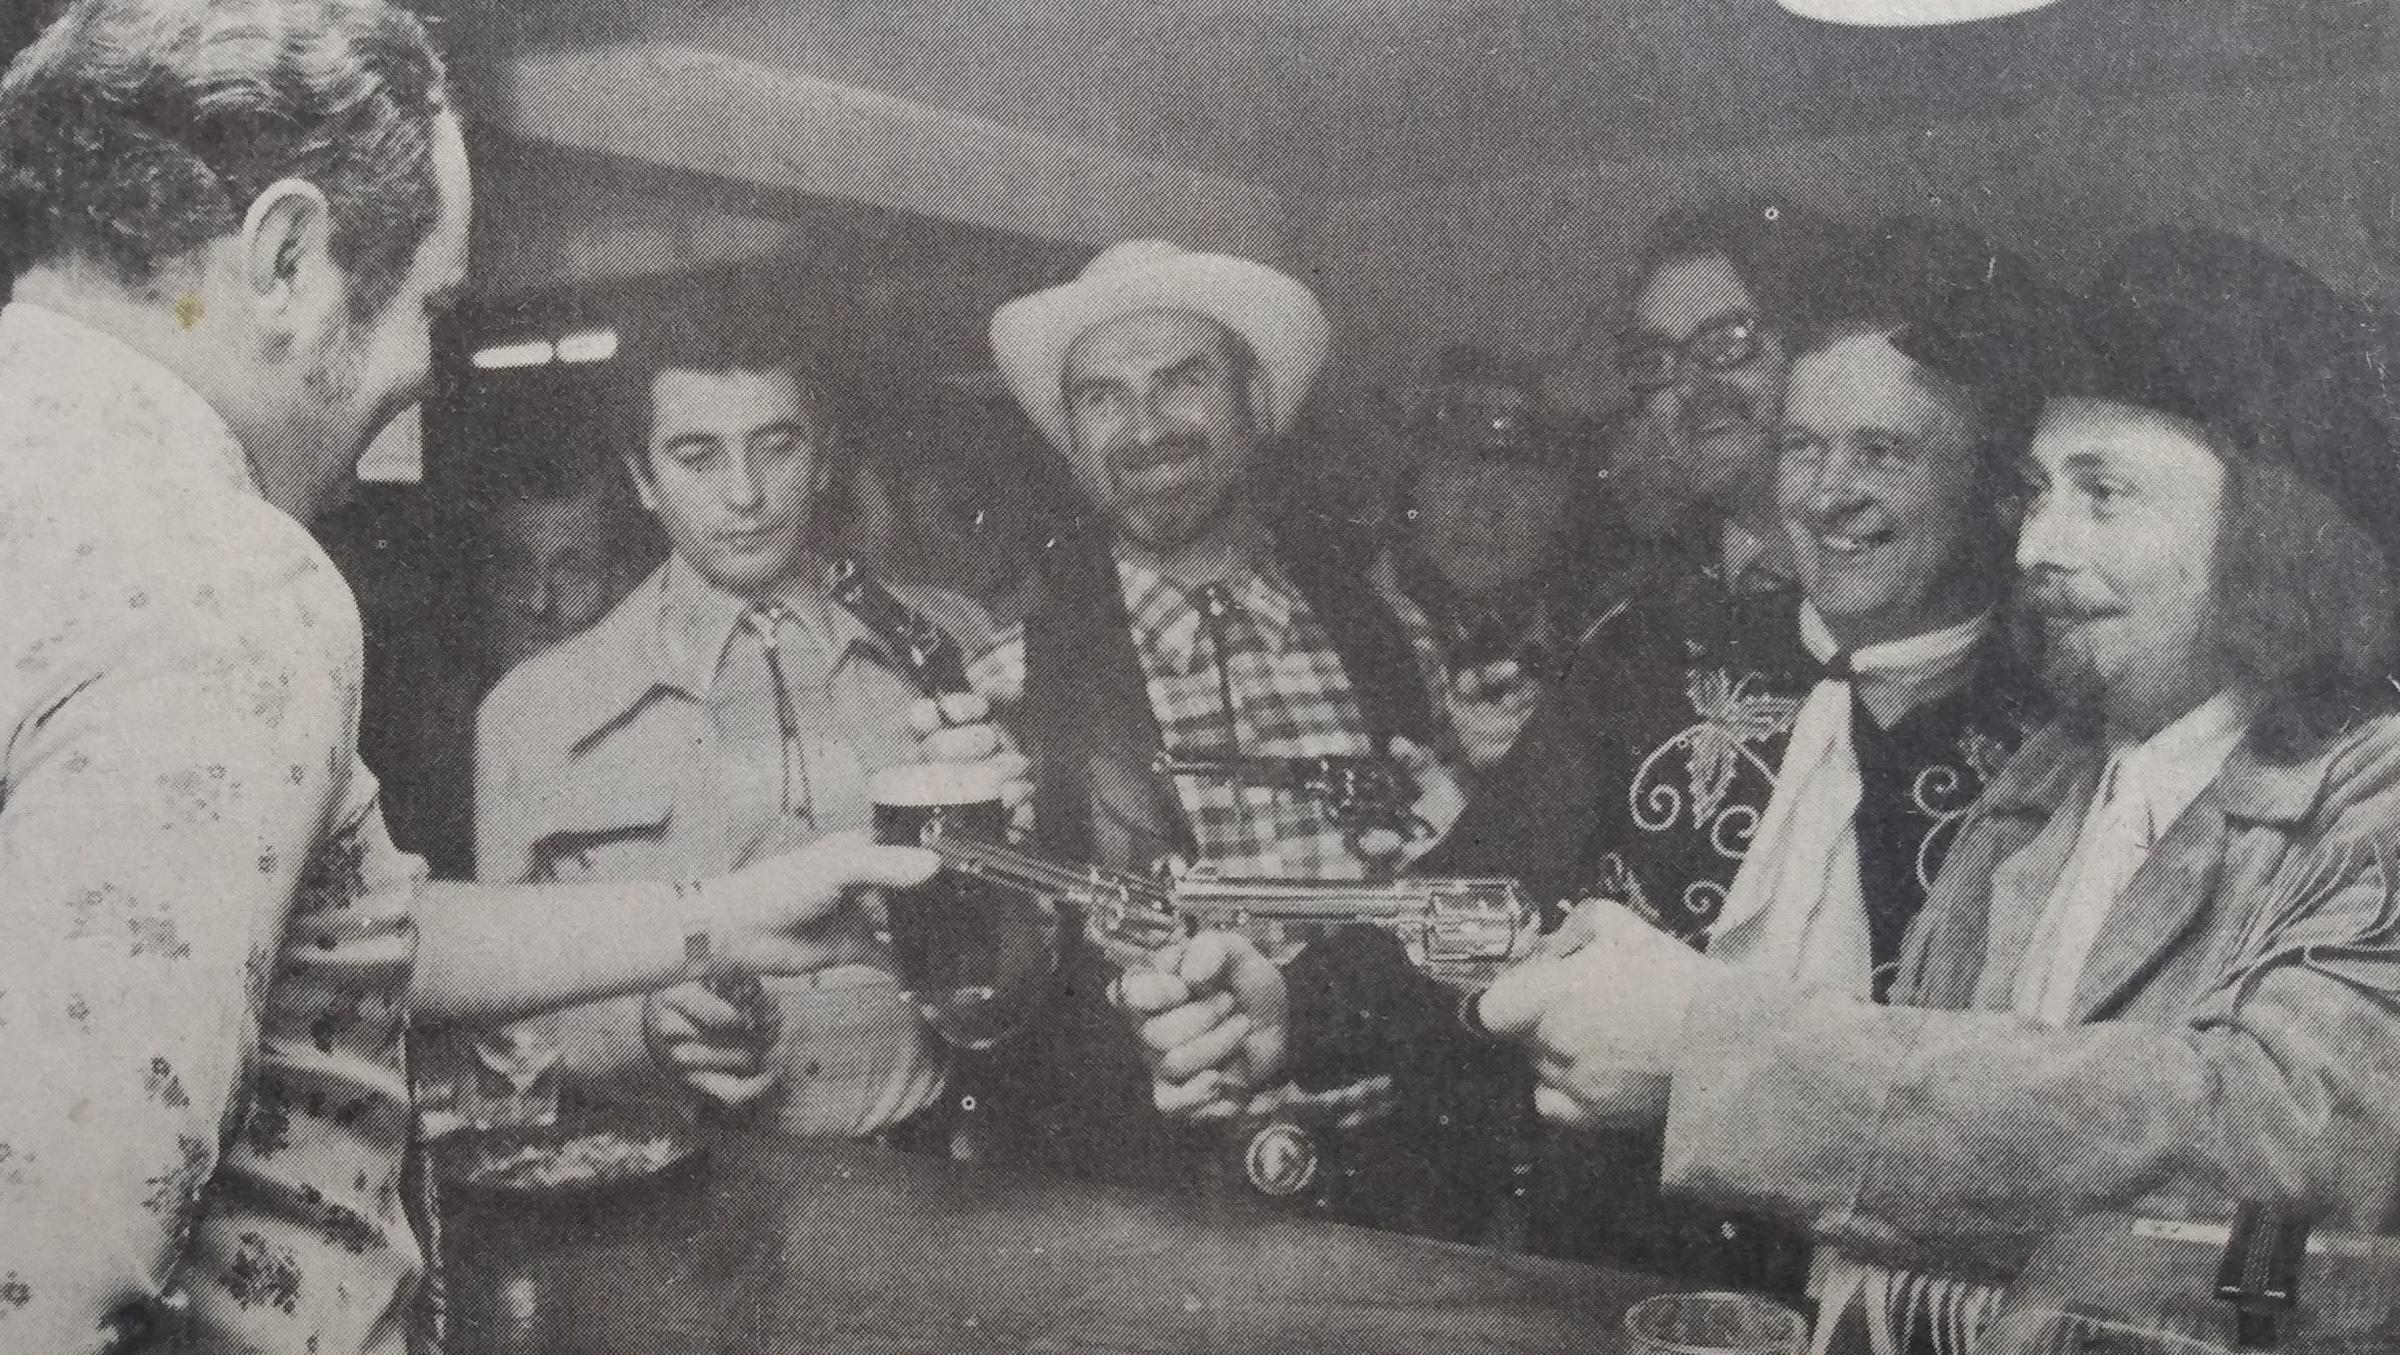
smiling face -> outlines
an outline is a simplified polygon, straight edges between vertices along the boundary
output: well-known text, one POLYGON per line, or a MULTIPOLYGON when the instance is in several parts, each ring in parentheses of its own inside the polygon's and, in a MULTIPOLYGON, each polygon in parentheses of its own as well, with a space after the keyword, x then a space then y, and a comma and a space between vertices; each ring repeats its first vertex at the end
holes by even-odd
POLYGON ((718 588, 753 597, 782 583, 803 557, 813 508, 832 472, 825 431, 808 406, 800 383, 789 370, 734 370, 719 372, 666 369, 653 378, 651 436, 634 469, 641 502, 663 525, 676 553, 718 588))
POLYGON ((2044 411, 2027 462, 2029 501, 2018 549, 2024 604, 2042 626, 2046 677, 2063 701, 2098 708, 2130 735, 2145 737, 2223 689, 2228 677, 2203 643, 2225 494, 2226 465, 2195 428, 2168 415, 2102 400, 2054 400, 2044 411))
POLYGON ((1758 304, 1729 259, 1713 254, 1670 260, 1653 272, 1635 299, 1634 324, 1622 340, 1629 370, 1636 355, 1672 352, 1666 383, 1641 395, 1638 426, 1622 442, 1611 469, 1613 487, 1632 527, 1643 533, 1679 530, 1696 516, 1728 516, 1740 511, 1768 477, 1788 362, 1782 339, 1758 314, 1758 304))
POLYGON ((1263 443, 1265 377, 1224 326, 1190 311, 1129 314, 1095 326, 1077 339, 1067 355, 1062 381, 1070 443, 1068 455, 1076 480, 1122 536, 1154 550, 1168 551, 1200 539, 1232 511, 1249 485, 1263 443))
POLYGON ((1988 605, 1999 530, 1979 470, 1977 428, 1963 398, 1937 384, 1879 333, 1850 336, 1798 359, 1792 367, 1779 442, 1777 499, 1807 597, 1846 649, 1904 638, 1963 622, 1988 605))

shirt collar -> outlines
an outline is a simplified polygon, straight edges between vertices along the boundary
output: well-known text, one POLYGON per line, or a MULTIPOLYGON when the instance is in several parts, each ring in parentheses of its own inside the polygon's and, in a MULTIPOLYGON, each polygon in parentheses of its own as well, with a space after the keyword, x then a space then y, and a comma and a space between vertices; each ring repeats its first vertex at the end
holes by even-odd
MULTIPOLYGON (((1879 726, 1888 730, 1920 707, 1953 694, 1964 685, 1995 622, 1989 608, 1966 621, 1948 627, 1848 651, 1846 657, 1853 689, 1879 726)), ((1813 604, 1804 601, 1799 612, 1802 642, 1820 663, 1828 663, 1844 651, 1813 604)))
POLYGON ((2213 697, 2140 744, 2119 746, 2111 755, 2103 772, 2098 794, 2103 801, 2137 793, 2147 799, 2154 831, 2163 833, 2221 772, 2252 724, 2250 704, 2228 690, 2213 697))
MULTIPOLYGON (((711 583, 679 555, 672 555, 663 568, 659 588, 655 682, 701 700, 711 691, 727 648, 754 602, 711 583)), ((849 611, 833 603, 819 582, 825 575, 824 565, 812 555, 805 555, 764 601, 781 606, 789 623, 819 644, 834 666, 857 647, 888 663, 896 661, 888 646, 849 611)))
POLYGON ((12 301, 0 313, 0 362, 13 369, 23 365, 42 372, 43 394, 58 403, 85 408, 107 419, 112 427, 145 436, 167 455, 189 460, 189 466, 252 496, 263 496, 245 451, 224 417, 192 386, 147 355, 78 319, 30 302, 12 301))
MULTIPOLYGON (((1191 593, 1166 578, 1156 567, 1120 548, 1114 553, 1118 575, 1137 643, 1178 673, 1193 673, 1209 656, 1209 647, 1202 639, 1202 619, 1191 593)), ((1289 583, 1271 563, 1239 560, 1225 581, 1247 621, 1270 649, 1282 650, 1290 639, 1297 604, 1289 583)))

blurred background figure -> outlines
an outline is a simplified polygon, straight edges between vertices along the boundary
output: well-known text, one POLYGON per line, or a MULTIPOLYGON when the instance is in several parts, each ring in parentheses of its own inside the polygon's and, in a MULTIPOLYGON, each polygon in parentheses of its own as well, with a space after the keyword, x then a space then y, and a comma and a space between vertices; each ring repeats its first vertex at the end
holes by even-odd
POLYGON ((361 609, 374 616, 415 615, 456 617, 452 624, 371 629, 368 653, 371 698, 361 744, 380 766, 384 806, 395 840, 427 857, 437 874, 457 878, 472 874, 472 766, 475 710, 485 694, 513 668, 589 627, 664 556, 664 544, 603 452, 537 452, 511 437, 508 451, 474 475, 449 513, 407 512, 372 498, 319 527, 348 575, 366 580, 361 609), (427 555, 446 555, 448 568, 438 575, 421 562, 427 555), (410 540, 442 543, 431 550, 410 540))
POLYGON ((910 410, 881 436, 863 440, 839 531, 847 548, 880 576, 899 582, 951 589, 981 604, 1003 625, 1023 619, 1038 561, 1073 510, 1074 495, 1056 456, 1015 409, 973 392, 935 384, 913 401, 910 410))
POLYGON ((1459 604, 1486 610, 1537 602, 1526 590, 1548 587, 1563 561, 1571 483, 1568 451, 1542 395, 1543 373, 1537 363, 1462 345, 1442 350, 1414 404, 1409 441, 1413 459, 1403 566, 1416 596, 1448 594, 1459 604))
POLYGON ((1513 744, 1567 642, 1574 602, 1565 586, 1575 496, 1572 457, 1543 401, 1540 365, 1467 344, 1442 349, 1412 401, 1406 432, 1407 475, 1395 537, 1375 572, 1375 584, 1411 639, 1432 703, 1445 714, 1454 751, 1470 768, 1496 763, 1513 744))
POLYGON ((480 507, 468 547, 477 578, 475 597, 487 684, 535 655, 584 630, 614 606, 664 553, 647 516, 637 511, 619 476, 603 469, 544 458, 531 463, 480 507))

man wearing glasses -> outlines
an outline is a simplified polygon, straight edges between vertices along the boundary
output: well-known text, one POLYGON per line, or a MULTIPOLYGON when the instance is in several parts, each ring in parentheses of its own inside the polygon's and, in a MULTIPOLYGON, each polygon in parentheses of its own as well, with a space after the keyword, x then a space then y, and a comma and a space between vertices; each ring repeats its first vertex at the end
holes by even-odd
POLYGON ((1776 514, 1774 441, 1789 363, 1788 333, 1800 317, 1828 306, 1856 270, 1863 246, 1856 233, 1776 200, 1712 202, 1664 220, 1644 252, 1629 326, 1618 334, 1618 369, 1639 404, 1606 469, 1608 553, 1618 558, 1568 645, 1570 681, 1532 717, 1511 755, 1487 770, 1445 849, 1461 860, 1479 844, 1511 843, 1513 872, 1544 902, 1591 893, 1644 900, 1679 932, 1705 927, 1741 864, 1741 848, 1763 815, 1793 711, 1817 676, 1785 641, 1800 597, 1776 514), (1672 652, 1675 664, 1628 664, 1628 653, 1672 652))

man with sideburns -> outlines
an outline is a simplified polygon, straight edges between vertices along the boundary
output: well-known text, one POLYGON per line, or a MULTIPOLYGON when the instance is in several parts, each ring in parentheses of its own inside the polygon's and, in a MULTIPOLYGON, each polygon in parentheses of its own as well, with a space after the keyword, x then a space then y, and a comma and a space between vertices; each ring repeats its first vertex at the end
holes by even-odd
MULTIPOLYGON (((811 376, 779 337, 731 317, 660 320, 635 338, 637 442, 629 442, 624 473, 670 543, 670 556, 589 629, 516 667, 484 701, 477 726, 477 874, 488 881, 678 879, 732 869, 827 835, 871 826, 866 780, 876 770, 920 757, 909 710, 921 696, 901 654, 828 593, 825 506, 850 468, 847 421, 834 386, 811 376)), ((603 1101, 696 1093, 721 1109, 755 1109, 787 1132, 808 1137, 865 1137, 898 1127, 939 1099, 944 1069, 886 964, 855 965, 770 984, 766 1002, 753 1012, 691 985, 646 1003, 627 1000, 544 1015, 524 1035, 558 1051, 567 1078, 603 1101), (719 1033, 751 1057, 679 1067, 662 1032, 680 1022, 719 1033)), ((944 628, 967 653, 989 644, 991 626, 979 606, 950 591, 892 583, 894 596, 944 628)), ((862 920, 861 950, 877 952, 862 920)))
MULTIPOLYGON (((1564 1124, 1663 1128, 1665 1188, 1689 1199, 1768 1212, 1816 1234, 1821 1325, 1858 1324, 1879 1350, 1969 1350, 2005 1283, 2046 1235, 2089 1212, 2220 1222, 2243 1200, 2273 1201, 2324 1224, 2379 1230, 2391 1223, 2400 1125, 2400 951, 2391 940, 2391 857, 2400 838, 2400 718, 2391 713, 2393 469, 2353 306, 2299 267, 2230 235, 2161 228, 2126 243, 2086 298, 2090 370, 2033 373, 2047 395, 2024 466, 2026 505, 2016 551, 2023 608, 2058 715, 2032 737, 1971 811, 1901 949, 1888 1004, 1681 948, 1613 906, 1595 910, 1583 949, 1505 977, 1473 1009, 1482 1022, 1527 1044, 1545 1113, 1564 1124)), ((2026 369, 2027 349, 1973 326, 1914 339, 1917 360, 1970 381, 2026 369)))
POLYGON ((0 78, 0 228, 16 274, 0 331, 0 577, 13 601, 0 623, 0 701, 10 732, 0 764, 0 1322, 10 1351, 235 1350, 273 1355, 399 1355, 425 1263, 406 1173, 414 1121, 404 1035, 412 1015, 480 1022, 734 974, 805 974, 847 959, 851 886, 916 883, 934 868, 930 854, 839 839, 707 882, 497 889, 434 885, 385 832, 375 780, 356 755, 362 635, 352 593, 302 525, 334 499, 372 438, 428 381, 430 327, 464 283, 472 196, 465 144, 440 62, 417 19, 375 0, 75 0, 0 78))

